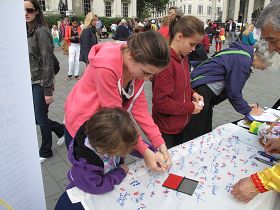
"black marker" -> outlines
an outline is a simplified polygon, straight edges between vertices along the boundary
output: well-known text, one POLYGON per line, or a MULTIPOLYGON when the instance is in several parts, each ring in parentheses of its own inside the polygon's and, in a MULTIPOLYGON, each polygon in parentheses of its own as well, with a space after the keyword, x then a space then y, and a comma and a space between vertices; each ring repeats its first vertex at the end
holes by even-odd
POLYGON ((254 157, 255 159, 261 162, 271 166, 275 166, 274 165, 273 163, 263 159, 256 157, 254 157))
POLYGON ((270 162, 276 161, 276 162, 280 160, 280 158, 277 158, 262 151, 258 151, 258 155, 259 154, 262 156, 270 159, 270 162))

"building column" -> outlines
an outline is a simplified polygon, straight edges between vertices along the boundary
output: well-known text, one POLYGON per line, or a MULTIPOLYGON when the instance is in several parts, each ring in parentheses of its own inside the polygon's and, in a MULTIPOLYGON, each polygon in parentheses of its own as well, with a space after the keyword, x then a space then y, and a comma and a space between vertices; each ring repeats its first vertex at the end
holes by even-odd
POLYGON ((120 0, 114 0, 114 5, 115 13, 115 17, 122 17, 122 12, 121 14, 122 9, 121 11, 122 5, 122 1, 120 0))
POLYGON ((240 0, 235 0, 234 13, 234 18, 233 16, 234 21, 237 20, 238 20, 240 7, 240 0))
POLYGON ((137 7, 137 0, 131 0, 131 8, 130 13, 131 11, 130 17, 134 18, 137 17, 137 9, 136 11, 137 7))
POLYGON ((68 10, 66 12, 66 16, 72 16, 73 14, 73 4, 72 0, 66 0, 67 2, 68 10))
POLYGON ((264 5, 265 8, 271 1, 272 0, 265 0, 264 5))
POLYGON ((247 23, 251 23, 251 16, 253 12, 254 8, 254 0, 249 0, 247 14, 247 23))
POLYGON ((212 0, 212 4, 211 11, 212 9, 211 19, 212 21, 216 20, 217 8, 216 0, 212 0))
POLYGON ((222 22, 225 22, 228 18, 228 0, 223 0, 222 15, 222 22))

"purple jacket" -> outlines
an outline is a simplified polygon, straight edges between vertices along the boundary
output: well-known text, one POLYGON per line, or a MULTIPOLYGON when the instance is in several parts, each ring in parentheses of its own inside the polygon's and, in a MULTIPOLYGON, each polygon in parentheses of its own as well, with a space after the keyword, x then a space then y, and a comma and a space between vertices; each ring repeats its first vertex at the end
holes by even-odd
MULTIPOLYGON (((114 190, 114 185, 119 185, 126 175, 125 170, 120 167, 116 168, 108 173, 104 174, 104 163, 96 153, 85 146, 84 147, 84 142, 86 135, 84 132, 84 124, 78 131, 74 139, 70 144, 68 153, 68 157, 71 163, 72 163, 72 167, 69 171, 67 176, 70 182, 70 184, 66 187, 69 189, 75 186, 84 191, 88 193, 95 194, 100 194, 108 192, 114 190)), ((121 161, 123 162, 123 158, 121 161)))
POLYGON ((251 110, 251 109, 247 102, 243 99, 242 90, 244 87, 246 82, 250 75, 251 71, 251 67, 253 60, 253 46, 248 46, 240 42, 235 42, 230 45, 230 47, 222 51, 231 50, 242 50, 250 54, 251 57, 245 55, 237 54, 228 54, 215 57, 211 58, 208 62, 202 65, 197 67, 193 70, 191 74, 192 84, 192 88, 202 85, 208 84, 219 81, 225 81, 225 91, 228 99, 236 111, 244 115, 248 114, 251 110))

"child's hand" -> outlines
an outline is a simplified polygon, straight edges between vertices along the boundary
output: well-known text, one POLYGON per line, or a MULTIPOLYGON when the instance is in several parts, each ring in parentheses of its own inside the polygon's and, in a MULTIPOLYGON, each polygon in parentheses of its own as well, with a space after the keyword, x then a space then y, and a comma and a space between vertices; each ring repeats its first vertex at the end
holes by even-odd
POLYGON ((270 154, 273 153, 280 153, 280 139, 278 138, 270 138, 265 144, 264 149, 265 147, 265 152, 270 153, 270 154))
POLYGON ((166 172, 171 166, 171 157, 167 149, 166 144, 161 144, 159 147, 159 154, 160 152, 163 157, 163 161, 165 165, 165 168, 163 168, 166 172))
POLYGON ((204 104, 204 100, 203 96, 202 96, 195 92, 195 94, 194 92, 192 96, 193 100, 193 101, 197 102, 202 101, 204 104))
POLYGON ((203 108, 203 106, 199 105, 199 102, 193 102, 193 103, 195 107, 194 112, 193 110, 192 114, 196 114, 200 113, 200 112, 203 108))
POLYGON ((127 174, 129 170, 130 169, 126 166, 128 165, 122 164, 119 165, 120 168, 124 169, 125 173, 127 174))
POLYGON ((163 171, 163 166, 165 166, 165 165, 162 160, 161 158, 148 148, 149 149, 146 149, 143 155, 143 157, 147 167, 154 171, 159 172, 163 172, 164 170, 163 171))

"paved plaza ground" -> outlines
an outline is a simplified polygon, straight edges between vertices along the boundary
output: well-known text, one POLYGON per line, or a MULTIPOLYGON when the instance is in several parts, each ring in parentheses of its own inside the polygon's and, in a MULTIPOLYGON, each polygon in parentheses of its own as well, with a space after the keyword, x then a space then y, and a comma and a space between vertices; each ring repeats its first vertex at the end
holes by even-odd
MULTIPOLYGON (((59 146, 56 143, 58 138, 53 134, 53 146, 54 156, 41 164, 47 208, 49 210, 53 210, 58 198, 65 189, 68 183, 66 175, 70 167, 70 163, 67 158, 67 151, 65 145, 59 146)), ((274 57, 275 64, 268 71, 264 72, 256 70, 251 75, 244 89, 244 98, 250 103, 257 103, 257 102, 263 106, 267 106, 269 107, 273 105, 279 97, 279 83, 280 79, 279 58, 278 55, 274 57)), ((56 77, 55 90, 55 101, 51 104, 50 109, 49 117, 53 120, 60 122, 62 122, 64 117, 64 101, 70 91, 77 81, 78 80, 72 79, 71 81, 67 81, 68 63, 68 56, 64 55, 60 49, 55 49, 55 53, 60 61, 61 69, 59 73, 56 77)), ((214 128, 218 126, 241 118, 242 116, 235 111, 229 103, 230 102, 226 101, 215 107, 214 111, 213 126, 214 128)), ((145 88, 147 99, 149 104, 149 108, 151 111, 151 83, 147 81, 145 88)), ((85 68, 85 64, 81 63, 80 64, 81 73, 85 68)), ((41 138, 38 128, 38 142, 41 143, 41 138)), ((213 50, 211 46, 211 51, 213 54, 213 50)), ((112 40, 104 40, 108 42, 112 40)))

